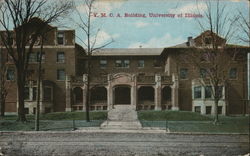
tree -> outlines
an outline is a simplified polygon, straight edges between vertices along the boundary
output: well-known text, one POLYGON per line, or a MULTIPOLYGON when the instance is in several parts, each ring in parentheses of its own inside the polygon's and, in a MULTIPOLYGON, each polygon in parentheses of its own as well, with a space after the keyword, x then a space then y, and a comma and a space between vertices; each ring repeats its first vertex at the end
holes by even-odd
POLYGON ((222 92, 222 87, 226 87, 227 82, 228 78, 228 73, 230 69, 230 64, 232 60, 236 57, 238 51, 230 50, 227 43, 234 37, 235 31, 235 25, 236 21, 235 17, 231 16, 227 9, 226 4, 223 5, 219 0, 216 1, 206 1, 207 11, 205 11, 203 21, 199 20, 198 19, 198 23, 204 33, 200 36, 196 38, 196 44, 191 51, 187 51, 188 55, 186 55, 191 63, 191 65, 195 72, 201 74, 200 78, 198 79, 201 85, 208 88, 212 94, 214 103, 214 116, 215 114, 214 123, 216 123, 219 121, 218 116, 218 106, 219 100, 223 97, 222 92), (200 71, 205 68, 206 70, 200 71), (212 87, 206 87, 210 85, 212 87))
POLYGON ((17 77, 16 79, 18 94, 18 121, 26 121, 24 109, 24 88, 27 74, 28 62, 30 54, 37 39, 39 35, 43 29, 39 29, 42 27, 46 27, 47 24, 58 21, 62 17, 68 14, 73 5, 71 1, 57 0, 58 1, 40 0, 2 0, 0 6, 0 25, 4 31, 1 35, 1 39, 6 51, 12 58, 14 62, 16 69, 16 73, 17 77), (42 23, 37 22, 37 17, 43 21, 42 23), (15 43, 12 42, 14 38, 15 43), (13 31, 10 29, 13 28, 13 31))
POLYGON ((5 103, 8 92, 7 93, 8 87, 8 86, 6 82, 7 74, 7 69, 8 71, 6 64, 5 58, 4 58, 2 49, 0 49, 0 116, 3 117, 4 117, 5 113, 5 103))
POLYGON ((94 6, 95 0, 83 0, 83 4, 85 8, 85 13, 83 16, 77 9, 77 13, 79 18, 79 22, 76 22, 75 20, 76 25, 82 30, 85 36, 86 34, 86 41, 83 41, 83 46, 85 49, 86 54, 87 56, 86 65, 86 69, 87 79, 85 83, 87 88, 86 89, 87 93, 86 98, 86 121, 90 121, 89 113, 90 101, 90 89, 91 69, 91 57, 92 53, 107 46, 113 42, 113 38, 111 41, 107 42, 102 45, 97 46, 96 43, 98 39, 98 35, 100 31, 100 29, 96 29, 93 24, 92 22, 93 12, 92 13, 94 6))
MULTIPOLYGON (((244 15, 239 9, 238 14, 237 18, 236 16, 237 20, 237 24, 239 31, 238 37, 240 41, 241 40, 243 43, 247 43, 250 47, 250 24, 249 15, 244 15)), ((250 3, 249 1, 248 3, 250 3)))

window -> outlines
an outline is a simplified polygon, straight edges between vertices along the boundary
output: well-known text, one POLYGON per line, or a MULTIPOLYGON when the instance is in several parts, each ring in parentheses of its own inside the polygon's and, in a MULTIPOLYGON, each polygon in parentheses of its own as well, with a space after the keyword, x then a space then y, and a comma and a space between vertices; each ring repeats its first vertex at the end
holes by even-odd
POLYGON ((14 80, 15 76, 14 73, 15 75, 14 69, 7 69, 7 80, 14 80))
POLYGON ((206 114, 211 114, 212 107, 210 106, 206 106, 206 114))
POLYGON ((196 86, 198 87, 194 87, 194 98, 196 99, 197 98, 201 98, 201 86, 196 86))
POLYGON ((188 69, 184 68, 181 68, 180 71, 180 78, 183 79, 187 79, 188 73, 188 69))
POLYGON ((122 61, 120 60, 116 60, 115 62, 115 66, 118 67, 122 67, 122 61))
POLYGON ((36 107, 33 107, 33 114, 36 114, 36 107))
POLYGON ((160 61, 158 60, 154 60, 153 65, 155 67, 160 67, 161 65, 160 61))
POLYGON ((107 60, 100 60, 100 68, 106 68, 107 66, 107 60))
POLYGON ((128 60, 116 60, 115 62, 115 66, 121 68, 129 68, 130 64, 130 61, 128 60))
POLYGON ((33 101, 36 100, 37 96, 37 87, 33 87, 32 90, 32 96, 33 94, 32 99, 33 101))
POLYGON ((205 78, 207 75, 207 70, 205 68, 201 68, 200 71, 200 76, 201 78, 205 78))
POLYGON ((211 44, 211 38, 205 37, 204 40, 204 42, 206 45, 211 44))
POLYGON ((29 62, 32 63, 37 62, 37 53, 30 53, 29 58, 29 62))
POLYGON ((124 60, 124 68, 129 68, 130 62, 129 60, 124 60))
POLYGON ((222 99, 223 93, 223 86, 219 86, 218 89, 218 93, 217 93, 220 99, 221 97, 222 99))
MULTIPOLYGON (((41 58, 41 62, 44 62, 45 60, 45 53, 43 51, 41 54, 42 55, 41 58)), ((40 57, 40 52, 38 52, 37 55, 37 62, 39 62, 40 57)))
POLYGON ((58 69, 57 72, 57 80, 65 80, 65 70, 63 69, 58 69))
POLYGON ((58 32, 57 35, 57 42, 59 45, 63 45, 64 43, 64 32, 58 32))
POLYGON ((205 89, 205 98, 212 98, 212 86, 206 86, 205 89))
POLYGON ((222 106, 219 106, 217 107, 218 111, 217 109, 218 113, 218 114, 222 114, 222 106))
POLYGON ((29 91, 29 87, 25 87, 24 90, 24 100, 29 100, 30 98, 29 91))
POLYGON ((48 87, 44 87, 43 92, 44 93, 43 100, 48 101, 52 101, 52 88, 48 87))
POLYGON ((64 52, 57 52, 57 62, 62 63, 66 62, 65 61, 65 57, 64 52))
POLYGON ((229 78, 232 79, 236 79, 237 77, 237 68, 231 68, 229 71, 229 78))
POLYGON ((138 63, 138 67, 140 68, 144 68, 145 63, 144 60, 139 60, 138 63))
POLYGON ((201 107, 199 106, 195 106, 194 109, 195 112, 200 113, 201 113, 201 107))

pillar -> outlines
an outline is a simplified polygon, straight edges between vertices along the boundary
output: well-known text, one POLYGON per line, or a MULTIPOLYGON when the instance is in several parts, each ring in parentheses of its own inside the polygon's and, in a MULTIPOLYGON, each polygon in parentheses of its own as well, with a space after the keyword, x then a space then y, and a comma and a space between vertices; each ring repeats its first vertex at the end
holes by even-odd
MULTIPOLYGON (((83 74, 83 81, 84 85, 82 87, 83 101, 82 99, 83 103, 82 101, 83 107, 83 111, 86 111, 87 95, 87 90, 88 92, 87 88, 88 76, 87 74, 83 74)), ((90 103, 89 105, 89 110, 90 108, 90 103)))
POLYGON ((131 93, 131 104, 134 110, 136 110, 137 100, 137 77, 134 73, 132 76, 132 80, 131 93))
POLYGON ((157 75, 159 74, 155 75, 155 84, 156 82, 155 89, 155 98, 154 96, 155 100, 154 98, 155 102, 155 110, 161 110, 161 98, 162 100, 161 96, 162 96, 161 90, 162 92, 161 87, 161 75, 157 75))
POLYGON ((178 95, 179 97, 178 93, 179 85, 178 78, 174 73, 172 76, 173 85, 172 86, 172 110, 179 110, 178 95))
POLYGON ((113 89, 111 83, 111 76, 109 73, 108 77, 108 81, 107 92, 107 106, 108 108, 106 109, 111 110, 113 107, 113 89))
POLYGON ((83 99, 82 100, 83 107, 83 111, 86 111, 87 95, 87 86, 85 83, 84 86, 82 88, 83 99))
POLYGON ((65 80, 66 86, 66 107, 65 111, 67 112, 72 111, 71 104, 71 100, 72 102, 71 97, 71 80, 70 76, 66 75, 66 82, 65 80))

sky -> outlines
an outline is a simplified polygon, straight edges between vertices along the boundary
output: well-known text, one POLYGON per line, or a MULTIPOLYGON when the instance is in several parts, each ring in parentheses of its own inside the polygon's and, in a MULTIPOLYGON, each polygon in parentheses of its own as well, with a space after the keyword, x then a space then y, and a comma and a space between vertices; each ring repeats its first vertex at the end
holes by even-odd
MULTIPOLYGON (((196 37, 204 30, 198 25, 198 20, 202 21, 205 25, 205 13, 208 9, 206 3, 209 1, 203 0, 98 0, 94 5, 93 10, 91 27, 93 30, 92 40, 95 36, 98 29, 98 34, 96 44, 97 47, 109 42, 113 39, 114 41, 106 47, 108 48, 161 48, 176 45, 187 41, 187 37, 191 36, 196 37), (126 14, 135 14, 140 17, 125 17, 126 14), (186 13, 195 14, 196 17, 186 17, 186 13), (155 17, 160 14, 165 14, 166 17, 155 17), (102 13, 107 16, 102 17, 102 13), (151 17, 152 13, 154 17, 151 17)), ((220 5, 226 5, 226 11, 231 17, 237 14, 239 10, 249 18, 249 0, 222 0, 220 5)), ((68 26, 76 30, 77 37, 76 42, 81 45, 83 45, 82 41, 86 41, 86 36, 80 28, 73 24, 72 24, 68 26)), ((85 13, 85 8, 82 0, 76 3, 78 9, 83 17, 85 13)), ((238 39, 229 42, 236 44, 242 44, 238 39)), ((72 17, 78 20, 76 13, 74 13, 72 17)), ((213 4, 217 1, 211 0, 213 4)))

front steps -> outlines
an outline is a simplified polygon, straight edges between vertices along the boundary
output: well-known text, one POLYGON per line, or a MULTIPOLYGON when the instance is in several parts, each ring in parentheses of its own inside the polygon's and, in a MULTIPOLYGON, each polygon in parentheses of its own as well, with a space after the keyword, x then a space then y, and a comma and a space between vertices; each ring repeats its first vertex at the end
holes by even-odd
POLYGON ((101 128, 106 129, 116 129, 127 130, 131 130, 142 129, 141 123, 138 121, 137 112, 136 112, 134 107, 130 105, 115 105, 113 109, 111 109, 108 113, 108 120, 104 122, 101 126, 101 128))

